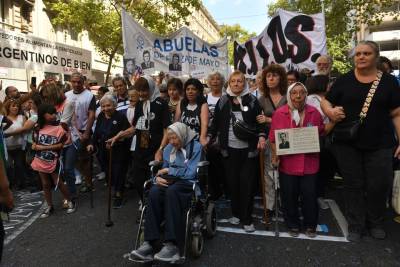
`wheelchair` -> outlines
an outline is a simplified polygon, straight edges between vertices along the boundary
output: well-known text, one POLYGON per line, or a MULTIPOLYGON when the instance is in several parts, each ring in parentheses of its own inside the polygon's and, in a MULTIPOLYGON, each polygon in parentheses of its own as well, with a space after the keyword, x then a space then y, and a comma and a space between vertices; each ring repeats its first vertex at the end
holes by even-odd
MULTIPOLYGON (((209 161, 200 161, 197 166, 197 182, 193 184, 193 191, 190 204, 185 214, 185 230, 183 246, 179 244, 180 250, 180 256, 179 260, 175 262, 171 262, 171 264, 183 264, 187 257, 187 251, 190 250, 192 258, 196 258, 200 257, 203 251, 205 237, 210 239, 216 235, 217 225, 217 221, 215 204, 211 201, 208 192, 208 171, 209 161)), ((153 185, 152 180, 149 180, 144 183, 144 201, 140 218, 134 249, 137 250, 144 241, 144 224, 147 205, 147 197, 151 187, 153 185)), ((154 177, 161 166, 160 162, 153 161, 149 163, 151 169, 152 177, 154 177)), ((155 260, 142 260, 134 258, 133 259, 130 254, 129 260, 139 263, 150 263, 155 260)))

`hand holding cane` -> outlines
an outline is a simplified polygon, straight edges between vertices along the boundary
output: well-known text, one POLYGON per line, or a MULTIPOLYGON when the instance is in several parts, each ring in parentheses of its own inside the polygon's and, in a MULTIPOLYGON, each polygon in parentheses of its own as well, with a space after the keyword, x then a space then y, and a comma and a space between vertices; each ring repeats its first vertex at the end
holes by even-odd
POLYGON ((110 227, 113 226, 113 223, 111 219, 111 190, 112 172, 112 146, 110 146, 109 148, 108 146, 109 154, 109 160, 108 165, 109 163, 108 174, 108 207, 107 216, 107 220, 105 224, 106 227, 110 227))

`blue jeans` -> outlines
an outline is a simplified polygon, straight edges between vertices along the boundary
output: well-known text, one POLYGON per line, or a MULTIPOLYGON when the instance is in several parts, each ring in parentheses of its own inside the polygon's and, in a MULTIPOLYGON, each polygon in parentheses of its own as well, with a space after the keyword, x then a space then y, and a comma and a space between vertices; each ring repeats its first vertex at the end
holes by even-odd
POLYGON ((76 160, 78 155, 78 151, 79 151, 81 147, 81 143, 79 139, 75 141, 69 146, 64 148, 62 152, 63 158, 63 164, 65 181, 66 181, 69 192, 72 198, 76 197, 75 173, 76 172, 74 172, 76 160))

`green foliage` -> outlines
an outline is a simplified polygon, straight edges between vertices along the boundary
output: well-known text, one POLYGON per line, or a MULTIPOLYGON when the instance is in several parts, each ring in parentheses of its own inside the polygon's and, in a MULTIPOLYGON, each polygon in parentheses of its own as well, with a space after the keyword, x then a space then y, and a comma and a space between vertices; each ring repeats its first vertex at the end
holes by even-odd
POLYGON ((193 8, 197 9, 200 5, 200 0, 132 0, 128 1, 118 0, 109 0, 105 1, 95 0, 71 0, 67 1, 53 0, 44 0, 47 9, 52 17, 52 22, 54 26, 69 28, 77 32, 87 31, 90 39, 103 59, 109 63, 106 81, 108 79, 112 63, 117 54, 123 54, 121 23, 121 15, 120 11, 122 6, 138 21, 149 30, 160 34, 164 34, 177 29, 180 23, 187 23, 187 19, 193 8))
POLYGON ((278 0, 268 6, 268 12, 270 16, 274 15, 278 8, 310 14, 321 12, 322 8, 322 1, 324 2, 324 7, 326 22, 326 29, 328 50, 334 61, 334 70, 341 72, 349 70, 351 66, 347 57, 348 52, 350 48, 350 44, 355 33, 361 24, 376 25, 382 22, 384 14, 381 10, 388 10, 387 14, 396 16, 400 15, 389 9, 394 4, 393 0, 305 0, 278 0))
POLYGON ((249 32, 245 29, 243 29, 239 24, 235 24, 233 25, 222 25, 220 28, 220 32, 221 36, 225 36, 229 39, 228 46, 228 50, 229 64, 233 66, 233 54, 234 46, 233 44, 235 40, 239 43, 243 43, 247 41, 249 39, 256 36, 256 32, 249 32))

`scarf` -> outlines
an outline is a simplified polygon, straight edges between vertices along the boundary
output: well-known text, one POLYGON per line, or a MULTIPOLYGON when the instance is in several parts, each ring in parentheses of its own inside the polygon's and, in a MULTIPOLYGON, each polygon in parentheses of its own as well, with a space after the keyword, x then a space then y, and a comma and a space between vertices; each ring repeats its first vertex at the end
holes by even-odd
POLYGON ((150 76, 146 75, 142 77, 147 80, 149 87, 149 99, 145 101, 143 101, 143 115, 145 120, 148 121, 148 127, 150 127, 150 121, 149 117, 150 111, 150 105, 156 98, 160 96, 160 94, 159 90, 156 90, 156 88, 154 80, 150 76))
MULTIPOLYGON (((294 83, 288 87, 287 93, 286 98, 287 96, 287 103, 290 109, 292 119, 295 121, 297 127, 298 126, 299 126, 301 119, 300 115, 299 110, 294 108, 293 104, 290 97, 290 93, 293 88, 298 85, 302 86, 306 92, 306 93, 308 92, 306 87, 300 82, 296 82, 294 83)), ((303 108, 305 106, 307 97, 305 99, 303 104, 303 108)))
POLYGON ((239 102, 241 110, 243 111, 242 98, 244 96, 251 93, 248 87, 247 82, 244 89, 239 95, 237 95, 233 93, 230 87, 227 88, 226 93, 230 96, 237 100, 239 102))
POLYGON ((181 148, 177 149, 176 147, 173 147, 170 154, 170 161, 171 163, 175 161, 177 152, 181 150, 183 154, 185 159, 186 159, 186 151, 184 148, 197 136, 196 132, 195 132, 186 125, 180 122, 176 122, 174 123, 168 127, 168 132, 172 132, 175 133, 180 140, 182 144, 181 148))

